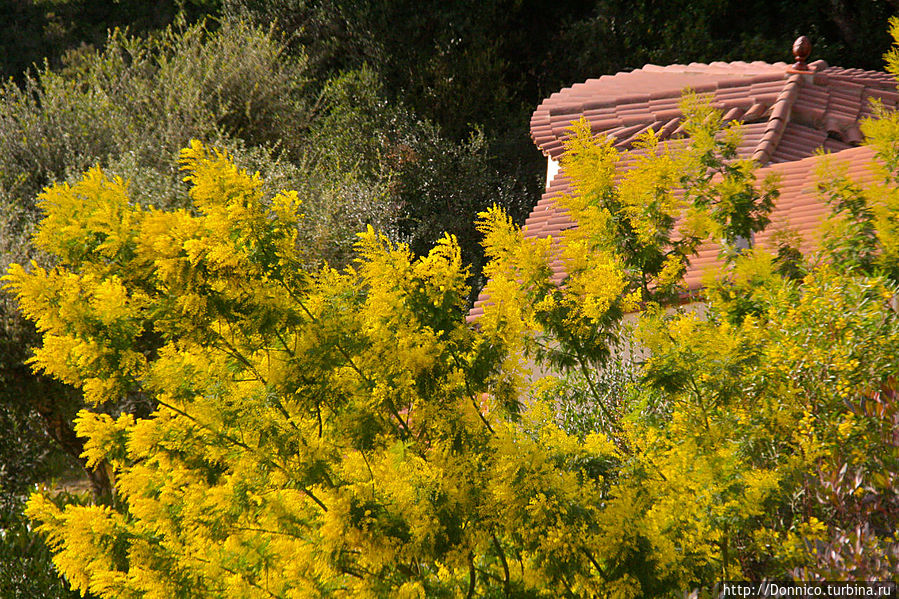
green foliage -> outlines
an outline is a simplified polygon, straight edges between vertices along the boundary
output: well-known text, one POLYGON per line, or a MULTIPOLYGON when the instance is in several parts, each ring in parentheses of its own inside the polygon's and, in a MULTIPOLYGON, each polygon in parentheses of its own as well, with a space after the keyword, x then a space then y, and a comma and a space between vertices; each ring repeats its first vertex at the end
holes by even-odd
POLYGON ((29 404, 25 400, 7 406, 0 414, 0 430, 4 431, 0 444, 0 455, 6 457, 0 467, 0 504, 5 505, 25 495, 36 481, 48 480, 71 469, 71 464, 53 443, 51 438, 47 434, 38 415, 29 409, 29 404))
MULTIPOLYGON (((382 219, 381 229, 392 238, 405 241, 417 255, 424 255, 445 232, 454 235, 461 247, 464 261, 471 266, 473 276, 477 277, 483 268, 484 257, 472 216, 494 204, 500 205, 520 222, 526 216, 528 191, 527 185, 499 172, 493 164, 485 136, 478 130, 468 139, 456 143, 443 135, 433 123, 421 120, 402 103, 389 100, 375 72, 365 66, 362 70, 346 72, 329 80, 319 99, 317 117, 311 127, 309 152, 314 161, 314 169, 324 180, 347 179, 345 172, 372 192, 370 202, 380 201, 385 213, 396 220, 382 219)), ((349 255, 350 244, 344 244, 345 257, 349 255)))
POLYGON ((801 1, 677 1, 662 4, 649 1, 598 0, 581 7, 560 29, 550 49, 548 63, 556 65, 555 74, 571 81, 642 66, 647 63, 665 64, 738 60, 792 61, 789 45, 799 35, 808 35, 814 45, 813 58, 839 65, 852 65, 868 69, 882 69, 881 53, 891 42, 882 25, 893 14, 894 8, 889 2, 869 1, 857 3, 801 1))
POLYGON ((532 65, 521 64, 511 68, 504 53, 527 51, 527 40, 523 31, 516 31, 510 26, 514 21, 529 22, 535 9, 554 22, 560 19, 551 9, 467 0, 450 4, 433 1, 424 2, 322 1, 289 0, 273 2, 259 2, 252 0, 227 0, 223 5, 225 13, 254 19, 263 23, 276 23, 308 51, 316 78, 323 81, 343 71, 356 70, 367 64, 382 78, 392 101, 404 101, 418 115, 437 124, 450 140, 459 141, 465 138, 474 124, 486 126, 493 130, 508 123, 510 108, 515 117, 524 117, 517 106, 510 106, 509 85, 532 65), (506 35, 497 35, 498 27, 506 31, 506 35))

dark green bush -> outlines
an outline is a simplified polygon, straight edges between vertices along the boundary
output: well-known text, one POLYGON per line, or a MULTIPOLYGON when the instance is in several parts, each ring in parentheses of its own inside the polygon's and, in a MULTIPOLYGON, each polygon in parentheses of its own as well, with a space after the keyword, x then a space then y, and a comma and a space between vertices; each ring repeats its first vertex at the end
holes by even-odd
POLYGON ((46 60, 52 67, 58 67, 67 53, 85 48, 103 47, 109 30, 118 27, 127 27, 132 33, 141 35, 164 28, 176 21, 190 23, 201 20, 210 14, 217 14, 221 4, 219 0, 156 0, 152 2, 140 0, 0 0, 0 44, 0 77, 5 80, 10 77, 20 80, 24 73, 35 64, 40 65, 46 60))
POLYGON ((433 122, 420 118, 403 103, 390 100, 375 72, 367 67, 338 75, 327 82, 320 98, 320 112, 310 132, 310 152, 318 172, 327 173, 330 179, 349 172, 356 180, 369 182, 363 188, 370 193, 352 202, 380 203, 396 217, 395 225, 388 230, 395 238, 409 243, 415 253, 424 254, 446 231, 457 236, 463 251, 463 258, 473 266, 473 275, 477 277, 483 264, 480 236, 474 225, 474 215, 496 203, 518 220, 523 220, 530 206, 529 177, 521 173, 511 174, 500 169, 490 151, 488 139, 477 129, 466 139, 457 142, 445 136, 433 122))

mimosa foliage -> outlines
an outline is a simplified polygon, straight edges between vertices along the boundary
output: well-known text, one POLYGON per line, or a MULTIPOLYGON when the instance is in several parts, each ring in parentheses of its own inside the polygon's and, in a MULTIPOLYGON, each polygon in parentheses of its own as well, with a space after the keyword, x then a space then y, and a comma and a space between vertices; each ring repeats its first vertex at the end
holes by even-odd
MULTIPOLYGON (((874 256, 865 269, 835 253, 798 279, 780 275, 774 257, 759 248, 726 254, 728 266, 709 291, 707 309, 665 309, 681 290, 683 273, 699 242, 745 238, 765 226, 775 191, 756 182, 751 164, 733 160, 734 134, 715 134, 719 115, 693 98, 684 103, 693 140, 680 149, 643 138, 644 159, 623 175, 615 174, 616 151, 575 127, 564 163, 577 193, 564 201, 579 226, 560 239, 528 240, 498 208, 482 213, 490 301, 476 327, 465 323, 466 273, 455 238, 445 237, 421 259, 371 229, 360 235, 352 268, 311 270, 296 237, 300 205, 290 191, 265 201, 259 177, 237 169, 227 156, 195 142, 181 154, 194 206, 169 213, 131 202, 127 184, 93 168, 78 184, 51 187, 41 197, 45 216, 34 242, 58 260, 53 268, 12 266, 5 280, 44 337, 32 365, 81 389, 94 406, 112 403, 125 394, 144 394, 158 407, 148 418, 82 410, 76 422, 89 463, 113 473, 115 492, 110 504, 59 508, 45 495, 33 495, 27 509, 55 552, 55 564, 76 588, 104 597, 663 597, 729 579, 788 576, 888 576, 896 569, 896 371, 899 364, 899 317, 894 309, 892 191, 858 197, 872 212, 874 256), (575 396, 602 415, 573 426, 556 415, 558 403, 575 396), (606 376, 632 334, 639 340, 631 376, 606 376), (551 278, 554 259, 567 269, 562 286, 551 278), (636 324, 624 326, 623 313, 636 311, 636 324), (860 545, 865 552, 830 559, 860 545), (536 376, 534 365, 558 375, 536 376)), ((844 203, 835 202, 835 219, 845 218, 844 203)))

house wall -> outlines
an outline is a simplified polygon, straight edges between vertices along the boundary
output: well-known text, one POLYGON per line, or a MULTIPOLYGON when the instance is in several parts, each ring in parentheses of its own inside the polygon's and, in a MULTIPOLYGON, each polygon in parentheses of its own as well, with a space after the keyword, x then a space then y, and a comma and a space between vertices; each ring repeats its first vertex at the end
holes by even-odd
POLYGON ((552 181, 558 172, 560 167, 558 162, 554 160, 549 156, 547 159, 547 175, 545 187, 547 191, 548 190, 552 181))

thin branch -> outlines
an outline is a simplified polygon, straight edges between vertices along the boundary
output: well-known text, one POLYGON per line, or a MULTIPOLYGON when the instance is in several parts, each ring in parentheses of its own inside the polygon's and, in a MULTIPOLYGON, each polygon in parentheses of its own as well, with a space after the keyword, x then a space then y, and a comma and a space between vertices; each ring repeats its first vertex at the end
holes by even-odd
POLYGON ((320 440, 323 435, 323 422, 320 402, 316 400, 315 404, 318 428, 318 436, 320 440))
POLYGON ((618 449, 622 451, 622 453, 630 455, 631 451, 621 437, 623 430, 610 412, 602 399, 588 370, 585 359, 580 349, 576 347, 576 354, 581 371, 596 402, 612 429, 618 434, 614 436, 618 449))
POLYGON ((207 564, 215 565, 221 568, 225 571, 233 575, 239 576, 250 585, 266 593, 273 598, 279 599, 283 597, 283 595, 277 595, 273 593, 266 588, 260 585, 247 575, 246 573, 240 572, 226 566, 221 561, 214 564, 209 560, 205 559, 194 553, 193 556, 197 560, 207 564))
POLYGON ((697 403, 702 411, 703 421, 707 432, 711 434, 710 424, 708 419, 707 408, 702 394, 692 372, 689 372, 688 378, 694 394, 696 395, 697 403))
POLYGON ((504 553, 494 533, 491 533, 491 537, 502 563, 504 572, 504 590, 506 597, 511 597, 510 588, 510 573, 507 561, 504 553))
MULTIPOLYGON (((496 433, 479 409, 475 397, 475 395, 472 391, 467 377, 463 377, 465 382, 466 392, 475 411, 485 426, 492 435, 496 433)), ((451 350, 450 354, 456 364, 457 368, 464 370, 456 353, 451 350)))
POLYGON ((604 570, 595 559, 587 548, 583 547, 582 550, 592 564, 597 570, 604 579, 608 580, 608 576, 604 570))
POLYGON ((230 354, 233 357, 237 359, 254 374, 259 381, 266 385, 267 385, 267 381, 249 360, 236 348, 220 333, 218 333, 218 338, 225 346, 226 352, 230 354))
POLYGON ((251 532, 257 532, 275 535, 287 536, 293 538, 306 540, 304 536, 296 534, 289 532, 281 531, 259 528, 252 527, 232 526, 231 529, 236 530, 251 532))
POLYGON ((281 334, 280 330, 275 329, 275 334, 284 347, 284 349, 290 357, 295 358, 295 353, 288 345, 286 341, 281 334))
POLYGON ((468 555, 469 571, 469 583, 468 590, 466 595, 466 599, 471 599, 474 595, 475 588, 476 582, 476 570, 474 566, 473 555, 470 551, 468 555))

